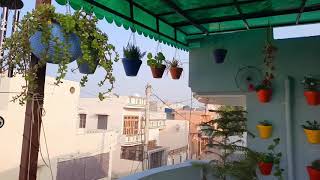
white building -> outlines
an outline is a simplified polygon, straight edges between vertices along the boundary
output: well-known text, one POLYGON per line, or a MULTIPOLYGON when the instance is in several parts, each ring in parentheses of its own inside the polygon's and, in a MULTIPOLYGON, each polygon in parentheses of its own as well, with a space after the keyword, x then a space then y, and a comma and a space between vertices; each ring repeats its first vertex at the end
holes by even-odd
POLYGON ((111 130, 116 130, 118 136, 117 141, 118 143, 113 153, 112 166, 112 177, 114 179, 138 172, 143 170, 181 162, 187 159, 187 151, 189 126, 187 121, 175 120, 170 120, 166 119, 166 113, 156 108, 150 112, 149 137, 148 142, 148 167, 142 167, 144 137, 145 109, 146 102, 144 98, 136 96, 120 96, 112 95, 104 101, 100 101, 95 98, 81 98, 80 100, 79 115, 85 118, 86 125, 83 129, 90 129, 99 125, 99 116, 106 115, 108 120, 107 127, 111 130))
MULTIPOLYGON (((79 83, 65 80, 59 87, 53 85, 55 79, 48 77, 46 79, 45 90, 43 126, 45 131, 41 130, 41 137, 40 141, 41 147, 41 152, 39 155, 37 176, 39 180, 46 180, 51 179, 51 173, 46 164, 51 167, 53 179, 58 180, 66 180, 75 179, 79 180, 90 179, 110 179, 112 167, 112 150, 116 142, 117 134, 113 131, 92 127, 86 131, 81 130, 78 114, 78 104, 80 92, 79 83), (49 161, 43 132, 45 132, 50 161, 49 161)), ((0 180, 13 180, 18 179, 21 154, 22 140, 25 112, 25 106, 21 106, 17 103, 10 102, 13 96, 17 94, 21 89, 21 85, 23 85, 23 78, 16 77, 14 78, 9 78, 0 75, 0 114, 5 120, 5 124, 0 130, 1 143, 0 164, 0 180)))

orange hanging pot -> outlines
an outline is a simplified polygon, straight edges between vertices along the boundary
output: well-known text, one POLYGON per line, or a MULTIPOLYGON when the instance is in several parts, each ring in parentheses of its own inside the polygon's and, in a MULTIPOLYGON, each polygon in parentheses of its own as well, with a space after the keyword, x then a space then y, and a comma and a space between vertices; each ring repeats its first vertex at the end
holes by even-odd
POLYGON ((270 89, 261 89, 257 91, 257 95, 259 100, 261 103, 265 103, 270 102, 272 95, 272 90, 270 89))
POLYGON ((304 94, 305 97, 307 102, 310 106, 315 106, 319 104, 320 92, 316 91, 305 91, 304 94))
POLYGON ((172 79, 180 79, 180 77, 183 71, 183 68, 175 67, 171 67, 170 70, 170 72, 172 79))
POLYGON ((162 78, 163 75, 166 68, 166 66, 164 65, 162 65, 158 67, 157 66, 153 67, 151 65, 151 69, 153 77, 154 78, 162 78))
POLYGON ((319 144, 320 142, 320 130, 316 130, 304 129, 304 131, 306 135, 308 142, 312 144, 319 144))

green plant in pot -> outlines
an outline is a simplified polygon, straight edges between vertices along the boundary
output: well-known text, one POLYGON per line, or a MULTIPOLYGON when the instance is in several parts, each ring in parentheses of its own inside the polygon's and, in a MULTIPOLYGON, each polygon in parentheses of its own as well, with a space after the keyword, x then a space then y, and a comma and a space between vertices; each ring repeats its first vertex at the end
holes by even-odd
POLYGON ((145 56, 146 52, 141 52, 140 48, 139 47, 134 45, 135 44, 128 44, 127 46, 123 48, 123 54, 124 58, 122 58, 122 62, 127 76, 135 76, 137 75, 139 70, 142 63, 141 59, 145 56))
POLYGON ((172 61, 170 61, 168 62, 169 66, 169 68, 172 79, 180 79, 180 77, 183 71, 182 64, 178 59, 174 58, 173 57, 172 61))
POLYGON ((282 173, 284 170, 280 168, 280 163, 282 155, 282 153, 280 152, 276 152, 275 149, 279 144, 280 142, 280 138, 276 138, 273 140, 273 144, 269 145, 268 148, 269 152, 267 153, 258 153, 258 166, 262 175, 266 175, 266 176, 271 174, 273 166, 274 166, 275 172, 272 174, 275 176, 279 178, 280 180, 283 179, 282 173))
POLYGON ((307 122, 303 125, 302 126, 304 130, 304 132, 306 136, 309 143, 314 144, 319 144, 320 142, 320 123, 316 121, 310 122, 312 121, 305 121, 307 122))
POLYGON ((165 57, 162 52, 158 52, 153 58, 153 55, 150 53, 148 53, 147 56, 147 62, 148 66, 150 66, 152 73, 153 77, 156 78, 162 78, 164 72, 166 68, 165 62, 165 57))
POLYGON ((318 89, 319 84, 319 80, 310 76, 305 76, 303 81, 302 82, 303 86, 304 85, 305 92, 304 90, 304 95, 308 104, 312 106, 318 105, 320 102, 320 93, 318 89))
POLYGON ((307 166, 307 170, 310 178, 310 180, 319 180, 320 178, 320 160, 316 160, 312 162, 311 166, 307 166))
MULTIPOLYGON (((112 90, 115 79, 112 74, 113 64, 119 58, 114 46, 108 42, 108 37, 97 28, 97 19, 94 15, 86 13, 82 11, 77 11, 73 14, 60 14, 55 12, 54 6, 46 4, 39 6, 31 12, 28 12, 17 25, 17 30, 10 37, 5 40, 4 47, 5 55, 4 59, 7 67, 14 67, 14 75, 21 74, 24 78, 26 83, 22 88, 22 92, 13 98, 13 101, 18 100, 20 104, 24 104, 27 99, 31 97, 34 91, 39 86, 36 82, 36 73, 40 68, 44 67, 46 63, 54 63, 58 65, 58 69, 55 84, 59 86, 68 71, 68 64, 72 61, 77 59, 80 64, 85 63, 92 67, 98 64, 106 71, 106 74, 98 84, 101 87, 105 85, 106 91, 99 93, 99 98, 103 99, 105 94, 112 90), (40 60, 35 64, 31 64, 31 54, 33 54, 40 60)), ((87 75, 84 75, 81 80, 81 85, 84 86, 88 79, 87 75)))
POLYGON ((266 121, 259 122, 258 126, 257 124, 257 130, 258 128, 260 138, 265 139, 267 139, 271 137, 272 133, 272 125, 269 121, 265 120, 266 121))
POLYGON ((259 101, 262 103, 266 103, 270 101, 272 96, 272 84, 270 80, 266 78, 266 79, 263 80, 259 85, 255 87, 259 101))

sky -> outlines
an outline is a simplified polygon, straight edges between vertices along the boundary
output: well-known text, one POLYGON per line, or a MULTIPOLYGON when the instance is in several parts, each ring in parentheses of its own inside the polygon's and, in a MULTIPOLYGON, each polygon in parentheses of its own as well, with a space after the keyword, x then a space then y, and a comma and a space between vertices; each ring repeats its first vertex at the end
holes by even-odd
MULTIPOLYGON (((146 57, 143 58, 143 63, 140 69, 138 76, 134 77, 126 77, 121 60, 114 64, 114 75, 116 79, 115 86, 113 92, 120 95, 139 95, 144 96, 145 91, 145 87, 149 82, 152 86, 155 94, 156 94, 164 100, 168 100, 173 102, 189 100, 191 96, 191 91, 188 85, 188 52, 180 50, 177 50, 177 56, 182 61, 184 69, 182 76, 180 80, 172 80, 169 73, 165 73, 162 79, 153 79, 150 68, 146 63, 146 57)), ((122 27, 117 27, 114 23, 110 24, 104 20, 100 20, 98 26, 102 30, 108 35, 111 44, 115 46, 118 53, 122 58, 122 49, 128 42, 131 32, 130 30, 126 30, 122 27)), ((104 76, 104 71, 101 69, 97 69, 95 74, 89 76, 89 81, 86 86, 87 87, 81 89, 81 97, 92 97, 97 95, 100 90, 96 83, 104 76)), ((135 34, 137 44, 143 51, 155 53, 158 43, 155 41, 141 35, 135 34)), ((171 60, 174 56, 176 49, 172 47, 162 44, 159 47, 163 52, 167 59, 171 60)), ((32 10, 35 4, 35 0, 23 0, 25 5, 22 10, 22 14, 32 10)), ((66 79, 76 81, 80 80, 81 74, 77 72, 67 74, 66 79)), ((47 66, 47 75, 54 76, 57 69, 57 65, 49 64, 47 66)), ((66 7, 58 4, 53 0, 52 0, 52 4, 56 7, 56 11, 62 13, 66 13, 66 7)), ((78 67, 75 61, 69 64, 69 68, 74 69, 78 67)))
MULTIPOLYGON (((143 63, 140 69, 138 76, 134 77, 126 77, 121 60, 114 64, 114 75, 116 79, 115 86, 113 92, 120 95, 139 95, 144 96, 146 83, 150 83, 153 88, 153 92, 163 99, 173 102, 178 102, 182 101, 186 104, 190 103, 191 93, 191 91, 188 85, 188 74, 189 67, 188 52, 177 50, 177 57, 182 61, 184 70, 180 80, 172 80, 169 74, 165 73, 162 79, 153 79, 149 68, 146 63, 146 57, 143 58, 143 63)), ((128 42, 131 32, 130 30, 126 30, 122 27, 117 27, 114 23, 110 24, 104 20, 100 20, 98 26, 103 31, 108 34, 111 45, 112 43, 116 48, 116 50, 122 58, 122 49, 128 42)), ((292 27, 274 28, 274 39, 280 39, 304 36, 312 36, 320 34, 320 25, 305 25, 292 27)), ((89 81, 86 87, 81 89, 81 97, 95 97, 99 91, 101 91, 97 85, 98 81, 104 76, 104 71, 101 69, 97 69, 94 75, 89 75, 89 81)), ((155 53, 158 43, 155 41, 141 35, 135 34, 137 44, 143 51, 155 53)), ((169 61, 174 57, 176 49, 172 47, 162 44, 160 44, 160 48, 169 61)), ((35 4, 35 0, 23 0, 25 5, 22 11, 22 15, 34 8, 35 4)), ((69 72, 66 77, 67 80, 80 81, 81 74, 77 71, 73 73, 69 72)), ((57 69, 57 65, 49 64, 47 66, 47 75, 54 76, 57 69)), ((52 0, 52 4, 56 7, 57 12, 66 13, 67 10, 65 6, 61 6, 56 3, 55 0, 52 0)), ((69 64, 69 69, 76 69, 77 67, 76 61, 69 64)))

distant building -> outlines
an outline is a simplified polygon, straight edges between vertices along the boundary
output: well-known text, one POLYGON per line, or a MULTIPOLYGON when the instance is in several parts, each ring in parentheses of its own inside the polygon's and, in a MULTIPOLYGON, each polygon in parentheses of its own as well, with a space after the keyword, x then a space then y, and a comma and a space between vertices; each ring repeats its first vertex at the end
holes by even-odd
MULTIPOLYGON (((91 128, 83 129, 82 127, 86 126, 85 117, 78 113, 78 106, 80 91, 79 83, 71 81, 63 80, 63 83, 58 87, 54 85, 55 78, 46 77, 44 105, 43 128, 46 130, 41 129, 41 137, 40 141, 41 149, 38 160, 38 168, 37 175, 38 179, 43 180, 51 179, 51 172, 47 165, 52 168, 52 175, 54 180, 87 179, 110 179, 112 168, 112 151, 116 144, 116 132, 106 127, 104 122, 105 116, 97 116, 98 121, 98 125, 90 124, 91 128), (45 140, 46 140, 50 157, 50 162, 47 154, 45 140), (44 131, 47 139, 44 139, 44 131)), ((0 114, 5 120, 5 125, 0 129, 1 145, 2 143, 0 157, 0 180, 13 180, 18 179, 24 125, 25 107, 11 101, 12 97, 21 91, 21 87, 25 81, 22 77, 9 78, 0 75, 0 92, 0 110, 0 114)), ((36 111, 34 115, 39 115, 36 111)))

